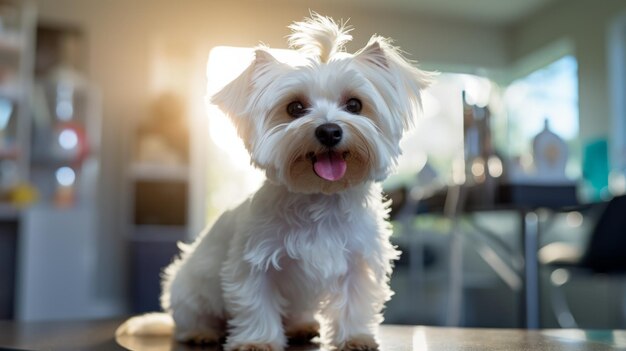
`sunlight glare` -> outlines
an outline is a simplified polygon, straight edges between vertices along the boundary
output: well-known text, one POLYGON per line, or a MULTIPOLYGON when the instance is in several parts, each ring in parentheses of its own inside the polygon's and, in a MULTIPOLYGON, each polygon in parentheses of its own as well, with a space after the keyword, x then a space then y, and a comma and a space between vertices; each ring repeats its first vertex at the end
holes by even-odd
POLYGON ((422 328, 418 327, 414 329, 412 339, 412 350, 421 351, 428 351, 428 344, 425 331, 422 328))
POLYGON ((467 103, 480 107, 484 107, 488 105, 492 89, 491 82, 486 78, 473 75, 463 74, 459 74, 463 82, 463 89, 466 94, 466 99, 467 103))
MULTIPOLYGON (((209 119, 209 135, 212 142, 224 156, 214 161, 215 165, 220 171, 221 179, 215 179, 220 187, 210 195, 211 201, 224 206, 234 205, 259 188, 265 178, 263 172, 251 166, 250 158, 242 140, 238 136, 235 128, 231 121, 217 106, 210 104, 207 99, 206 109, 209 119)), ((250 64, 254 58, 254 49, 238 47, 215 47, 210 51, 207 66, 207 97, 211 96, 217 92, 241 74, 250 64)), ((273 50, 269 52, 278 60, 289 63, 299 63, 297 54, 291 50, 273 50)))

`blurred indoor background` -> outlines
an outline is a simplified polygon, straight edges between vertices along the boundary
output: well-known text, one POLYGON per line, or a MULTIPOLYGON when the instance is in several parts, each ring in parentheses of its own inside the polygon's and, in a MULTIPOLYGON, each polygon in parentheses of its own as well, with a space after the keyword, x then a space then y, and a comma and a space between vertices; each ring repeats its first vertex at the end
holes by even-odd
POLYGON ((386 322, 477 327, 551 327, 626 328, 626 233, 624 196, 626 189, 626 2, 621 0, 398 0, 388 1, 366 0, 184 0, 71 0, 1 1, 0 6, 0 319, 33 320, 89 319, 115 317, 158 309, 159 273, 177 252, 176 241, 191 241, 204 227, 259 186, 264 175, 251 167, 244 149, 226 118, 206 103, 205 96, 235 77, 252 59, 252 46, 267 43, 279 57, 289 58, 285 39, 288 25, 314 12, 348 21, 355 29, 348 51, 358 50, 375 33, 389 37, 424 69, 440 71, 437 81, 423 96, 424 110, 415 130, 404 141, 404 154, 396 174, 383 184, 393 204, 394 241, 404 252, 391 281, 396 294, 385 311, 386 322))

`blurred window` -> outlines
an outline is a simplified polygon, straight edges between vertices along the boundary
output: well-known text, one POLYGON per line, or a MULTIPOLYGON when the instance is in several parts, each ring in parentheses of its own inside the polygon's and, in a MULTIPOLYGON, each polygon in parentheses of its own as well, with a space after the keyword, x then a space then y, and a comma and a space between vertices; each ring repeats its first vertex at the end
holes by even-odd
POLYGON ((572 179, 580 176, 580 156, 575 146, 578 141, 579 130, 577 60, 572 56, 565 56, 526 76, 512 82, 509 86, 501 87, 486 78, 467 74, 443 73, 437 78, 436 82, 423 93, 423 112, 418 121, 417 128, 406 135, 402 142, 404 153, 399 161, 398 173, 387 181, 387 186, 393 187, 398 183, 413 183, 414 177, 425 165, 429 164, 429 172, 434 170, 441 183, 451 183, 455 160, 463 160, 463 107, 462 92, 465 91, 467 103, 481 107, 487 106, 490 111, 490 125, 495 151, 506 158, 527 158, 532 152, 532 140, 544 127, 544 121, 548 120, 551 130, 565 140, 570 146, 567 174, 572 179))
POLYGON ((570 157, 567 168, 567 175, 571 178, 576 178, 580 176, 580 155, 576 152, 578 148, 573 146, 578 142, 579 125, 577 61, 575 57, 568 55, 520 79, 516 80, 506 88, 504 98, 508 119, 508 148, 507 152, 508 156, 527 155, 531 154, 532 138, 543 130, 545 119, 549 122, 550 129, 566 141, 570 146, 570 157))
POLYGON ((491 111, 491 128, 505 129, 506 125, 503 121, 503 117, 498 86, 488 79, 471 74, 441 73, 428 89, 422 92, 422 113, 418 116, 416 127, 405 135, 401 143, 403 153, 398 162, 397 172, 388 179, 385 185, 392 188, 399 184, 414 184, 415 174, 421 171, 428 165, 428 173, 437 178, 438 183, 452 183, 454 160, 463 160, 464 156, 463 135, 463 91, 467 103, 481 107, 488 106, 491 111))

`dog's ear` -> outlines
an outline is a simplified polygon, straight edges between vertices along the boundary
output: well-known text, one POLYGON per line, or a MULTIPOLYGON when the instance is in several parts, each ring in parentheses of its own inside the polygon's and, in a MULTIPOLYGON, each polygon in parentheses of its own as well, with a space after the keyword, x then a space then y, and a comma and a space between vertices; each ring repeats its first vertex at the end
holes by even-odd
POLYGON ((236 78, 219 91, 210 97, 210 103, 219 107, 222 111, 228 115, 235 126, 239 135, 243 140, 249 150, 252 136, 251 134, 254 130, 254 118, 257 116, 251 116, 254 101, 257 99, 254 95, 259 93, 265 87, 271 83, 277 68, 285 65, 277 60, 264 48, 258 48, 255 52, 255 57, 251 64, 236 78))
POLYGON ((421 91, 427 88, 431 83, 436 73, 423 71, 417 68, 414 62, 410 62, 402 56, 398 48, 391 45, 390 40, 377 36, 373 36, 365 47, 356 53, 354 58, 360 69, 375 86, 382 95, 394 116, 396 124, 392 129, 396 133, 400 133, 413 125, 421 108, 421 91))

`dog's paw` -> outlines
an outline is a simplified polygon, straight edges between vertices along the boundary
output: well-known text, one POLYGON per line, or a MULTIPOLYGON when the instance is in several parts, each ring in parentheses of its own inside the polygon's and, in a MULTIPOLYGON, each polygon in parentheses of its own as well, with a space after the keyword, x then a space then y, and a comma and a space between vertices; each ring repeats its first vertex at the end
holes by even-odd
POLYGON ((194 331, 176 332, 176 340, 183 343, 201 345, 205 345, 220 344, 224 337, 223 333, 212 330, 206 330, 202 331, 194 331))
POLYGON ((341 351, 372 351, 379 350, 379 346, 375 340, 373 336, 364 334, 360 335, 357 335, 351 338, 342 345, 339 349, 341 351))
POLYGON ((307 324, 299 325, 292 328, 288 328, 285 333, 291 345, 299 345, 308 343, 314 338, 319 336, 319 330, 320 326, 317 322, 313 322, 307 324))

